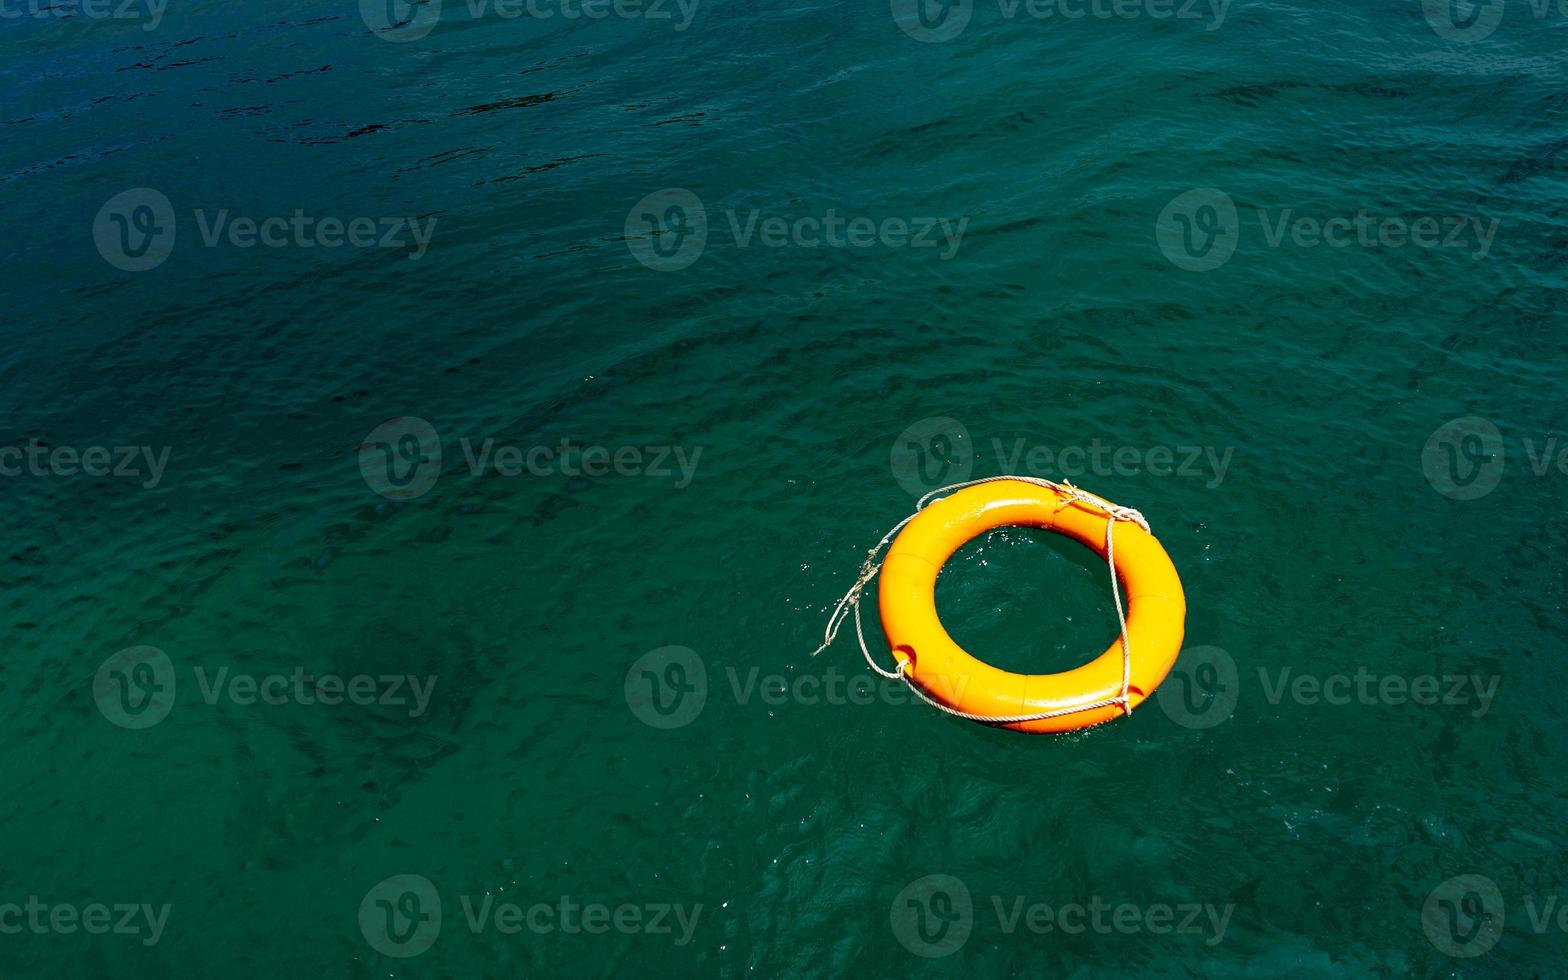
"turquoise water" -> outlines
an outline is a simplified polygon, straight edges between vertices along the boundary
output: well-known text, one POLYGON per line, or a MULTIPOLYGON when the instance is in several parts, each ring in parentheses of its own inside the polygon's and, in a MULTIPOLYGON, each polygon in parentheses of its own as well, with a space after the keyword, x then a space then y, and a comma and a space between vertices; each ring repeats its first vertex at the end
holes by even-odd
MULTIPOLYGON (((3 374, 5 527, 0 969, 6 976, 261 976, 1550 975, 1564 954, 1562 687, 1563 533, 1563 13, 1518 2, 1448 12, 1409 1, 1179 6, 962 6, 717 1, 567 18, 581 6, 382 8, 316 0, 244 5, 179 1, 105 18, 80 3, 0 18, 0 199, 7 215, 3 374), (1145 513, 1187 587, 1187 648, 1161 694, 1128 719, 1066 737, 1030 737, 952 720, 875 681, 848 633, 814 659, 826 618, 870 547, 931 486, 1008 472, 1068 479, 1145 513)), ((968 649, 1014 671, 1066 670, 1105 648, 1117 626, 1103 563, 1040 531, 1009 528, 961 549, 937 589, 943 621, 968 649)))

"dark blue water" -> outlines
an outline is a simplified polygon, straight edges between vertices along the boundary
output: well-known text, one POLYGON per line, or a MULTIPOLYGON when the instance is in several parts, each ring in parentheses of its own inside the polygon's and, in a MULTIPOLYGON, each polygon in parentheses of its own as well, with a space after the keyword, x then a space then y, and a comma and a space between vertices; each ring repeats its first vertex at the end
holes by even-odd
MULTIPOLYGON (((1562 860, 1563 602, 1564 11, 1530 4, 1085 2, 576 4, 116 3, 0 7, 0 204, 5 211, 0 489, 4 494, 0 971, 7 976, 911 976, 1546 976, 1565 954, 1562 860), (814 659, 824 621, 871 546, 927 488, 1002 472, 1068 479, 1144 513, 1184 579, 1188 645, 1161 694, 1127 719, 1072 736, 1035 738, 947 719, 870 674, 849 634, 814 659)), ((1020 673, 1067 670, 1106 648, 1117 627, 1103 562, 1043 531, 1008 528, 965 546, 948 565, 936 598, 948 630, 977 656, 1020 673)))

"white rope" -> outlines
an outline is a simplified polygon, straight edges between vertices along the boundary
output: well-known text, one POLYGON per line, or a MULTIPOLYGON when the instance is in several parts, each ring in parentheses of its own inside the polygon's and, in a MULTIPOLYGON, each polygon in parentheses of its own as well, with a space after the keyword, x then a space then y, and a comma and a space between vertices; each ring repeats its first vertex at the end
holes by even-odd
POLYGON ((898 523, 868 553, 855 582, 837 604, 825 630, 823 643, 811 656, 817 656, 832 644, 852 608, 860 647, 868 665, 883 678, 903 680, 915 694, 928 704, 948 714, 969 720, 991 724, 1011 724, 1041 720, 1119 705, 1126 716, 1131 714, 1130 687, 1131 655, 1127 624, 1115 566, 1113 529, 1117 521, 1129 521, 1150 532, 1149 523, 1137 509, 1118 506, 1068 483, 1060 484, 1042 478, 1019 476, 998 476, 963 482, 928 492, 917 501, 916 512, 898 523), (906 670, 910 661, 900 660, 895 670, 888 670, 876 662, 866 645, 861 618, 860 601, 864 590, 881 570, 881 564, 877 558, 882 549, 936 497, 971 487, 998 481, 1022 482, 1052 489, 1064 497, 1058 508, 1076 500, 1109 515, 1106 527, 1106 554, 1120 627, 1123 668, 1120 695, 1087 704, 1027 715, 1005 716, 978 715, 953 708, 931 697, 915 683, 906 670))

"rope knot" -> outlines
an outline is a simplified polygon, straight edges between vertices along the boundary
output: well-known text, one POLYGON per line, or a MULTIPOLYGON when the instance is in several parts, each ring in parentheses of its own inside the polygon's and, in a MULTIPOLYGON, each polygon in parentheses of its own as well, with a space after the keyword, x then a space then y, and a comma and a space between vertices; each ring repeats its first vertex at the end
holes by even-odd
POLYGON ((1067 498, 1080 502, 1102 511, 1113 519, 1134 523, 1146 532, 1152 534, 1152 530, 1146 518, 1137 509, 1114 504, 1073 484, 1069 481, 1064 481, 1061 487, 1067 498))
POLYGON ((1147 533, 1153 533, 1146 518, 1137 509, 1125 507, 1116 506, 1109 512, 1114 519, 1127 521, 1135 524, 1147 533))

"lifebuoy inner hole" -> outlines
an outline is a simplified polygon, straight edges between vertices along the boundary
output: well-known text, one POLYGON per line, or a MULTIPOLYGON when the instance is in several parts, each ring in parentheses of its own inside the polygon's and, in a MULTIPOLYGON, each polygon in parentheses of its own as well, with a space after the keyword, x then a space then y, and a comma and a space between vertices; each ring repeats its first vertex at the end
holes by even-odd
POLYGON ((1120 633, 1105 560, 1093 549, 1062 534, 1027 526, 1007 526, 984 533, 961 546, 944 564, 936 586, 936 611, 949 635, 971 655, 995 667, 1021 674, 1048 674, 1074 669, 1098 657, 1120 633))

